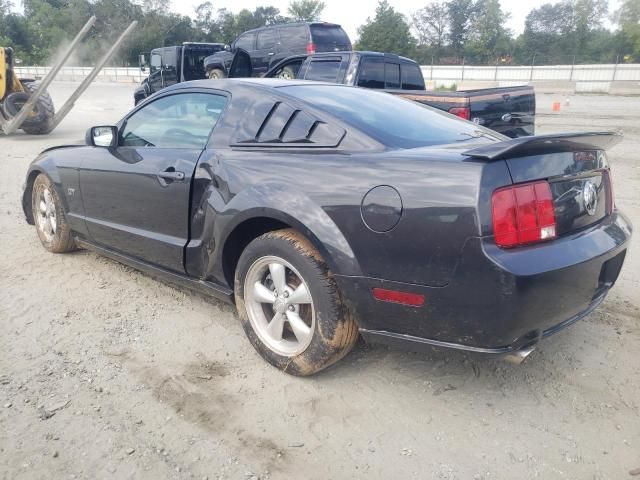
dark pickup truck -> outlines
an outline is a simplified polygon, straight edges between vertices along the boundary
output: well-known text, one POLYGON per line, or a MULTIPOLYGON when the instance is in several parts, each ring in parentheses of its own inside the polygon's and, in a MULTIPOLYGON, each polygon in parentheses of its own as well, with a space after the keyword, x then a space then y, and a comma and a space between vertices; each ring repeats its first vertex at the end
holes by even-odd
MULTIPOLYGON (((295 55, 288 57, 275 65, 265 73, 264 77, 322 81, 374 89, 380 89, 448 112, 513 138, 535 134, 535 95, 533 87, 527 85, 452 92, 426 91, 425 84, 420 67, 415 61, 394 54, 375 52, 352 51, 295 55)), ((252 63, 248 54, 239 48, 235 54, 229 73, 229 77, 252 77, 252 63)))

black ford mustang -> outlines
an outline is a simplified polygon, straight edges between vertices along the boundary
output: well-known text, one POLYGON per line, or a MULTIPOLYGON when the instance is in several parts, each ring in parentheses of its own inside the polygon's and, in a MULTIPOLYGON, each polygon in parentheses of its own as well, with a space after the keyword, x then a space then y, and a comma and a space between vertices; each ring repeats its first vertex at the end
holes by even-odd
POLYGON ((360 333, 370 340, 424 344, 523 357, 542 338, 580 319, 601 302, 619 274, 631 233, 630 223, 615 207, 605 149, 620 139, 612 133, 568 134, 510 139, 452 116, 385 93, 322 83, 246 79, 190 82, 167 88, 140 104, 116 126, 94 127, 88 131, 86 145, 45 150, 28 169, 23 200, 27 220, 35 225, 44 247, 55 253, 86 247, 167 280, 235 303, 250 342, 267 361, 291 374, 310 375, 336 362, 351 349, 360 333))

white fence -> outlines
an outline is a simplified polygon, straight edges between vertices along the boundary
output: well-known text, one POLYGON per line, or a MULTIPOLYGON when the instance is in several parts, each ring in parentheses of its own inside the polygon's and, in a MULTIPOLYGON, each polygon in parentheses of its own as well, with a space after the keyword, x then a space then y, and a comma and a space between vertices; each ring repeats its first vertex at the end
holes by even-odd
MULTIPOLYGON (((461 90, 470 86, 502 86, 526 84, 533 84, 539 89, 550 88, 578 92, 601 92, 631 94, 640 94, 640 64, 610 64, 606 65, 564 65, 542 66, 446 66, 438 65, 421 67, 425 79, 428 83, 428 88, 456 84, 461 90)), ((137 68, 127 68, 105 67, 98 76, 96 81, 138 83, 148 75, 137 68)), ((57 76, 57 80, 80 81, 87 76, 92 69, 91 67, 64 67, 57 76)), ((16 67, 17 74, 23 78, 43 78, 51 68, 35 66, 33 67, 16 67)))
MULTIPOLYGON (((101 70, 95 81, 138 83, 148 76, 145 72, 141 72, 139 68, 113 67, 106 67, 101 70)), ((93 67, 63 67, 56 77, 57 80, 74 81, 81 81, 92 71, 93 67)), ((37 79, 44 78, 50 70, 50 67, 36 66, 22 66, 15 68, 17 75, 22 78, 33 78, 37 79)))
POLYGON ((426 80, 471 81, 518 81, 522 82, 543 81, 597 82, 628 81, 640 81, 640 64, 603 64, 599 65, 572 65, 532 66, 421 66, 423 74, 426 80))

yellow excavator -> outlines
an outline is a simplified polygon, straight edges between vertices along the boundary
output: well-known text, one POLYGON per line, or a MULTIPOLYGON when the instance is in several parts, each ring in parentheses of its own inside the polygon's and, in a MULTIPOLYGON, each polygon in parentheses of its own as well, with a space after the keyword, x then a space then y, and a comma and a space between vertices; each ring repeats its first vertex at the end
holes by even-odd
MULTIPOLYGON (((36 90, 37 86, 36 80, 24 79, 18 79, 14 69, 13 49, 0 46, 0 115, 4 118, 0 119, 0 123, 8 121, 18 114, 22 107, 36 90)), ((54 127, 53 121, 55 114, 54 106, 51 97, 45 91, 38 99, 33 109, 25 119, 20 128, 28 134, 48 134, 54 127)))

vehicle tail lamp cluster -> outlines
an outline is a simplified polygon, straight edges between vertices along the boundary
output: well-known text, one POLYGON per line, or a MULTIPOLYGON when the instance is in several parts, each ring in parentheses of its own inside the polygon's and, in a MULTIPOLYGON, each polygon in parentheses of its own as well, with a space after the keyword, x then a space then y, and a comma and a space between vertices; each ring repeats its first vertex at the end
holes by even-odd
POLYGON ((383 289, 381 288, 373 288, 373 297, 377 300, 387 302, 400 304, 415 307, 420 307, 424 305, 425 299, 424 295, 394 290, 383 289))
POLYGON ((306 47, 306 53, 309 54, 315 54, 316 52, 316 46, 313 42, 309 42, 306 47))
POLYGON ((531 183, 512 186, 498 189, 493 193, 492 200, 493 227, 496 244, 504 249, 549 240, 556 237, 556 225, 553 201, 550 187, 548 181, 539 181, 531 183))
POLYGON ((448 110, 449 113, 468 121, 471 119, 471 115, 470 108, 468 107, 453 107, 448 110))

